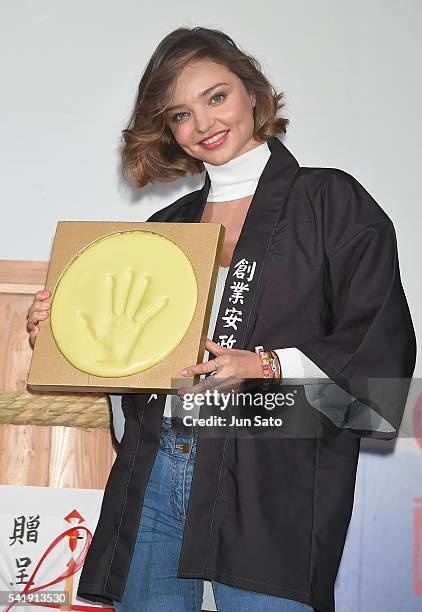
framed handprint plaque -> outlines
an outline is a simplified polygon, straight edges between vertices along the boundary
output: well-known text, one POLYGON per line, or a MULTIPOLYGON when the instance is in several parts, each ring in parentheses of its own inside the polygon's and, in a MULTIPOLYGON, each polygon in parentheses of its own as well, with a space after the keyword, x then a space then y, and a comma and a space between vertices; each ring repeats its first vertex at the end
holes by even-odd
MULTIPOLYGON (((224 227, 220 224, 200 223, 60 221, 57 226, 46 286, 52 295, 50 317, 41 322, 28 377, 28 387, 33 390, 59 391, 150 392, 171 390, 171 381, 180 377, 180 367, 196 363, 203 358, 218 268, 218 262, 224 238, 224 227)), ((196 381, 185 379, 188 386, 196 381)))

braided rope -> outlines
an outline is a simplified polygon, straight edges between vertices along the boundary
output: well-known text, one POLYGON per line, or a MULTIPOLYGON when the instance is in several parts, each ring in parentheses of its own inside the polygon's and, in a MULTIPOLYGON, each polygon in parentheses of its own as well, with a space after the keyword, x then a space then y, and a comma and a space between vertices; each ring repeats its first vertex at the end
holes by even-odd
POLYGON ((110 413, 109 404, 104 394, 84 393, 65 394, 53 392, 39 393, 24 391, 9 391, 0 393, 0 424, 64 426, 84 429, 95 428, 108 429, 110 425, 110 413))

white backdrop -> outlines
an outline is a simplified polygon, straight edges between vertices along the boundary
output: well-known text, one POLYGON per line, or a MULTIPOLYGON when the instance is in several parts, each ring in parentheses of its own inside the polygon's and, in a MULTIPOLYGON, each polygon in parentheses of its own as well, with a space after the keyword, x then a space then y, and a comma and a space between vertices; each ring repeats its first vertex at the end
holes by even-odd
MULTIPOLYGON (((186 179, 172 185, 155 185, 132 193, 120 179, 119 150, 120 134, 131 112, 142 70, 160 39, 175 27, 199 25, 223 29, 243 48, 257 57, 274 85, 286 92, 285 114, 292 120, 284 142, 302 165, 339 167, 353 175, 365 186, 394 222, 398 238, 401 272, 418 339, 422 328, 420 273, 417 267, 422 255, 417 226, 421 224, 420 181, 422 131, 420 118, 421 72, 420 36, 422 5, 419 0, 356 0, 350 3, 343 0, 269 0, 259 3, 248 0, 213 0, 212 4, 195 1, 148 3, 137 0, 104 1, 23 0, 2 5, 0 31, 1 94, 0 99, 1 145, 1 186, 2 218, 0 240, 0 259, 48 260, 57 220, 143 220, 184 193, 202 184, 203 178, 186 179)), ((362 514, 363 475, 373 472, 374 481, 387 481, 392 467, 372 454, 362 453, 354 518, 358 535, 357 517, 362 514)), ((401 455, 394 464, 399 474, 407 474, 408 496, 404 501, 411 513, 416 484, 410 477, 422 463, 421 448, 409 441, 412 470, 401 455)), ((377 586, 376 607, 366 607, 363 596, 349 608, 355 612, 379 608, 381 594, 391 582, 387 576, 377 586)), ((419 353, 415 375, 421 376, 421 357, 419 353)), ((410 576, 403 589, 412 590, 410 576)), ((376 504, 372 511, 382 511, 376 504)))
MULTIPOLYGON (((3 5, 0 33, 1 96, 0 104, 2 172, 1 193, 3 217, 0 239, 0 258, 48 260, 57 219, 144 220, 153 211, 193 188, 185 179, 173 185, 148 187, 134 195, 120 180, 119 150, 120 134, 131 112, 142 70, 161 38, 176 27, 199 25, 224 29, 243 48, 257 57, 274 85, 286 92, 286 114, 292 121, 284 142, 302 165, 339 167, 351 173, 364 185, 392 219, 397 231, 402 277, 419 337, 422 329, 421 297, 416 264, 422 254, 416 223, 421 221, 419 182, 421 161, 422 123, 420 119, 421 81, 419 77, 421 61, 419 38, 422 10, 420 0, 356 0, 350 3, 343 0, 268 0, 262 4, 251 0, 214 0, 209 4, 194 0, 151 2, 136 0, 72 0, 23 0, 3 5)), ((419 354, 417 372, 421 375, 419 354)))

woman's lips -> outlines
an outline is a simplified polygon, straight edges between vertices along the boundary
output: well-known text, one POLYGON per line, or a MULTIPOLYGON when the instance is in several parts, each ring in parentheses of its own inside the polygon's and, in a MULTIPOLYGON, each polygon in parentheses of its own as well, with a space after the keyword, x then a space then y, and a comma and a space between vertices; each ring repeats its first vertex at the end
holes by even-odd
POLYGON ((211 149, 216 147, 222 144, 225 140, 229 131, 230 130, 225 131, 218 134, 219 138, 213 142, 209 143, 200 142, 199 144, 203 147, 207 149, 211 149))

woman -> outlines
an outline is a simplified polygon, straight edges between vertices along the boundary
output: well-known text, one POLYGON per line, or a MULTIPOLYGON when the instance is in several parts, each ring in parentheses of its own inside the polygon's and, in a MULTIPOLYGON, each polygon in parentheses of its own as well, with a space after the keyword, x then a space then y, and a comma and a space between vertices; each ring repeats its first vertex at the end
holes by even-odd
MULTIPOLYGON (((415 336, 399 273, 395 235, 391 220, 354 177, 338 169, 302 168, 275 135, 286 132, 287 120, 276 116, 282 100, 264 76, 255 60, 243 52, 222 32, 201 28, 179 28, 164 38, 155 51, 140 82, 139 93, 128 129, 124 131, 123 166, 138 186, 206 171, 205 186, 153 214, 149 221, 221 222, 226 229, 209 332, 206 348, 215 357, 201 364, 182 364, 181 376, 208 375, 195 389, 218 388, 221 382, 268 378, 269 364, 273 368, 271 390, 261 395, 268 405, 230 406, 231 416, 260 417, 261 426, 253 427, 246 419, 237 428, 188 426, 170 410, 170 395, 128 394, 121 397, 126 426, 106 488, 99 522, 81 575, 78 594, 93 601, 114 602, 118 610, 200 610, 204 578, 212 582, 218 610, 334 610, 334 586, 352 509, 355 479, 361 436, 390 439, 397 436, 415 363, 415 336), (263 345, 269 363, 256 350, 263 345)), ((48 317, 49 302, 38 294, 28 313, 32 342, 38 331, 37 322, 48 317)), ((200 416, 223 414, 219 404, 201 407, 200 416)), ((175 410, 184 409, 181 401, 173 397, 175 410)))

